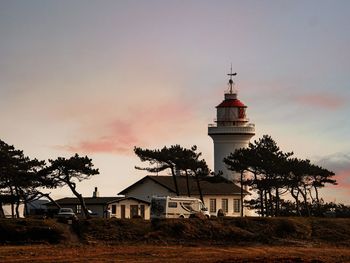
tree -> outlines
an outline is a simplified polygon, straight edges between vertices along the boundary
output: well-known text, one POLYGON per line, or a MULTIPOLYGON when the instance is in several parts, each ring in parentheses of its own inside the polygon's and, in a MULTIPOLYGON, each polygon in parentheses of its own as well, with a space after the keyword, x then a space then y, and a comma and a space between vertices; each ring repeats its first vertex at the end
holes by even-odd
POLYGON ((189 196, 191 195, 189 187, 189 176, 194 176, 197 184, 198 191, 199 191, 200 198, 204 203, 203 195, 201 189, 200 183, 200 179, 209 175, 210 171, 207 165, 205 160, 203 159, 200 160, 199 157, 203 154, 201 153, 196 153, 197 147, 192 145, 191 149, 181 148, 180 148, 182 153, 180 154, 180 158, 177 158, 176 164, 179 170, 184 172, 186 176, 188 197, 189 196))
POLYGON ((332 179, 334 173, 323 168, 312 164, 309 160, 304 160, 296 158, 291 158, 292 152, 283 153, 278 146, 276 142, 269 135, 264 135, 262 138, 249 144, 248 148, 239 149, 229 155, 224 161, 230 170, 241 173, 241 189, 245 184, 258 192, 259 197, 249 202, 249 206, 260 209, 259 213, 263 216, 276 216, 280 215, 281 207, 281 202, 283 206, 283 214, 288 214, 286 208, 293 208, 288 202, 281 200, 280 196, 289 192, 295 201, 295 205, 296 213, 300 215, 303 214, 309 215, 319 213, 320 201, 318 189, 325 186, 325 184, 336 184, 336 180, 332 179), (247 171, 250 175, 245 178, 242 176, 247 171), (304 206, 301 210, 301 204, 304 206), (308 202, 312 199, 312 203, 308 202))
MULTIPOLYGON (((19 218, 19 206, 22 201, 26 207, 27 202, 33 200, 38 196, 38 192, 37 188, 41 186, 37 178, 37 172, 45 165, 45 161, 41 161, 24 156, 23 151, 15 149, 15 147, 0 140, 0 187, 2 196, 8 195, 7 200, 11 205, 11 211, 13 218, 15 214, 19 218)), ((2 207, 1 210, 3 215, 2 207)))
POLYGON ((156 150, 143 149, 139 147, 135 147, 134 150, 135 154, 139 157, 142 162, 146 162, 146 161, 150 162, 151 165, 156 165, 156 167, 152 167, 142 168, 135 166, 135 168, 141 170, 145 170, 152 173, 157 173, 165 170, 170 169, 173 178, 176 195, 179 196, 179 191, 177 182, 176 177, 176 167, 171 156, 171 152, 174 152, 174 149, 164 147, 160 150, 156 149, 156 150))
POLYGON ((313 213, 314 215, 319 213, 321 201, 319 197, 319 188, 324 187, 327 183, 335 185, 337 181, 331 178, 336 174, 326 169, 311 163, 310 160, 304 160, 296 158, 288 159, 289 171, 288 182, 289 191, 295 200, 296 204, 297 213, 301 216, 301 212, 299 196, 301 196, 303 203, 305 213, 309 216, 313 213), (316 207, 316 211, 309 211, 312 207, 308 201, 309 199, 316 207), (313 197, 313 192, 315 193, 315 197, 313 197))
POLYGON ((45 169, 44 173, 47 174, 49 180, 56 185, 61 186, 67 185, 71 190, 73 194, 77 197, 81 205, 82 210, 86 218, 90 218, 84 199, 81 194, 77 190, 77 183, 90 178, 94 175, 99 174, 98 168, 94 170, 92 160, 87 157, 81 157, 77 154, 76 154, 68 159, 63 157, 59 157, 55 160, 49 160, 50 166, 45 169))
POLYGON ((19 218, 19 206, 21 201, 23 201, 26 210, 28 202, 35 200, 42 196, 42 192, 38 189, 44 187, 42 181, 39 175, 39 171, 45 166, 45 161, 40 161, 36 159, 31 159, 28 157, 21 156, 21 158, 17 160, 17 165, 15 173, 11 177, 11 183, 15 191, 17 197, 16 208, 16 214, 19 218))
MULTIPOLYGON (((250 171, 254 170, 250 168, 251 160, 250 162, 251 157, 250 153, 252 152, 249 149, 241 148, 232 153, 226 158, 224 158, 224 162, 228 167, 229 170, 236 172, 240 174, 240 182, 239 180, 241 190, 240 195, 240 199, 241 199, 240 203, 241 207, 240 209, 241 213, 241 217, 243 217, 243 211, 244 203, 243 205, 244 197, 243 188, 246 184, 244 176, 245 173, 249 171, 250 171)), ((250 146, 253 147, 253 145, 250 146)), ((256 172, 255 175, 256 177, 256 172)))
POLYGON ((4 202, 11 204, 11 213, 13 217, 15 213, 15 206, 14 208, 15 203, 18 203, 18 197, 17 197, 13 181, 15 175, 17 175, 19 159, 21 159, 23 155, 23 152, 14 148, 14 146, 8 144, 1 140, 0 141, 0 192, 1 196, 0 205, 1 206, 0 213, 2 217, 4 214, 2 206, 4 202))
MULTIPOLYGON (((248 148, 239 149, 229 155, 224 161, 230 170, 241 173, 241 189, 244 185, 248 185, 253 189, 257 190, 259 195, 260 209, 261 215, 278 215, 281 190, 283 186, 283 174, 282 169, 284 162, 293 153, 283 153, 279 148, 274 140, 269 135, 264 135, 263 137, 253 143, 249 143, 248 148), (244 180, 243 176, 245 172, 249 172, 252 175, 244 180), (273 194, 274 190, 275 197, 273 194)), ((243 193, 241 193, 241 198, 243 201, 243 193)))
POLYGON ((43 189, 49 189, 57 187, 47 176, 43 171, 46 162, 35 159, 30 159, 29 157, 25 156, 22 150, 15 149, 15 147, 0 140, 0 216, 4 216, 2 207, 2 203, 6 202, 11 204, 11 211, 13 218, 15 214, 19 218, 19 206, 22 201, 26 207, 27 203, 43 196, 47 197, 49 200, 53 201, 49 193, 43 193, 43 189))
POLYGON ((157 173, 165 170, 170 169, 173 178, 175 191, 177 195, 179 195, 179 191, 177 182, 176 177, 181 174, 186 175, 187 189, 187 193, 189 197, 191 195, 189 185, 189 176, 195 176, 201 200, 203 200, 203 197, 200 185, 200 178, 209 175, 209 169, 204 159, 200 160, 201 153, 196 153, 197 147, 195 146, 191 147, 191 149, 184 148, 179 145, 173 145, 169 147, 164 146, 161 150, 155 149, 156 150, 143 149, 139 147, 135 147, 134 150, 135 154, 139 157, 142 162, 148 161, 152 166, 144 168, 136 167, 136 169, 145 170, 152 173, 156 172, 157 173))

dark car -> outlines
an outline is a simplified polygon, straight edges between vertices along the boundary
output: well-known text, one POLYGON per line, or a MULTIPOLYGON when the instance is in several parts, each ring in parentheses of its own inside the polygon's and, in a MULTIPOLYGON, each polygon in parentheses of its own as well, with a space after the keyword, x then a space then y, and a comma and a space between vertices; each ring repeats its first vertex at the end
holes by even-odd
POLYGON ((77 218, 77 217, 73 211, 73 209, 69 208, 61 208, 56 216, 56 218, 60 221, 72 220, 76 220, 77 218))

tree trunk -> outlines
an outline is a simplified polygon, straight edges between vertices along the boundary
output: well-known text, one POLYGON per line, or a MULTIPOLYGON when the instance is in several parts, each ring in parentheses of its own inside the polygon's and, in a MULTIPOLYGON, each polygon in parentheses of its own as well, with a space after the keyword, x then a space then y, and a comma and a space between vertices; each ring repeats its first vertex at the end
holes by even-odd
POLYGON ((0 218, 5 218, 5 214, 3 208, 2 204, 3 205, 2 201, 1 200, 0 203, 0 218))
POLYGON ((91 217, 86 206, 85 201, 81 194, 77 193, 77 197, 79 200, 81 204, 82 209, 86 218, 88 219, 92 218, 91 217))
POLYGON ((19 198, 16 202, 16 207, 15 208, 16 214, 16 218, 20 218, 19 205, 20 207, 20 200, 19 198))
POLYGON ((200 198, 204 205, 204 200, 201 188, 199 179, 199 175, 195 174, 196 182, 197 182, 197 186, 200 196, 200 198))
POLYGON ((15 209, 16 214, 16 218, 20 218, 19 205, 20 207, 20 199, 18 189, 19 188, 15 187, 16 197, 17 197, 15 209))
POLYGON ((276 200, 275 211, 275 215, 276 217, 279 216, 279 208, 280 204, 279 199, 279 192, 277 186, 276 189, 276 200))
POLYGON ((11 207, 11 217, 14 218, 15 214, 14 199, 15 199, 14 196, 14 192, 12 188, 13 187, 9 187, 10 191, 11 199, 10 197, 11 205, 10 203, 11 207))
POLYGON ((292 189, 291 192, 292 197, 295 199, 296 203, 297 214, 300 216, 301 216, 299 201, 298 197, 299 193, 299 190, 296 195, 294 192, 294 189, 292 189))
POLYGON ((264 217, 264 204, 263 195, 263 191, 260 189, 259 188, 260 202, 261 216, 264 217))
POLYGON ((269 198, 269 212, 270 216, 274 216, 274 211, 273 202, 273 198, 271 193, 271 189, 270 188, 268 192, 269 198))
POLYGON ((319 214, 321 213, 320 209, 321 211, 321 203, 320 205, 318 190, 316 186, 314 186, 315 191, 315 195, 317 204, 316 203, 317 207, 317 213, 319 214))
POLYGON ((312 194, 312 189, 310 189, 312 188, 308 189, 309 195, 312 201, 312 203, 315 203, 315 199, 312 194))
POLYGON ((174 183, 176 195, 179 196, 179 191, 177 182, 176 178, 176 174, 174 170, 174 168, 175 167, 171 166, 171 170, 174 183))
POLYGON ((267 192, 268 191, 264 190, 264 196, 265 210, 265 214, 267 218, 270 214, 270 210, 268 204, 267 192))
POLYGON ((73 183, 69 181, 66 181, 66 182, 75 196, 77 197, 81 205, 82 210, 84 214, 85 218, 90 219, 91 217, 88 212, 88 210, 85 203, 84 199, 81 194, 77 192, 73 183))
POLYGON ((51 198, 49 194, 42 194, 42 196, 44 196, 50 200, 59 210, 61 207, 55 200, 51 198))
POLYGON ((241 188, 240 195, 241 203, 240 201, 241 205, 240 209, 241 211, 241 217, 243 217, 243 196, 244 198, 243 193, 243 171, 241 171, 240 176, 240 184, 241 188))
POLYGON ((191 196, 190 192, 189 183, 189 175, 186 169, 185 171, 186 175, 186 179, 187 191, 189 198, 191 196))
POLYGON ((307 214, 308 217, 310 217, 310 212, 307 201, 307 196, 306 187, 304 187, 304 193, 303 191, 299 191, 301 194, 304 200, 304 204, 307 214))
POLYGON ((316 186, 314 186, 315 191, 315 195, 317 203, 318 204, 320 204, 318 190, 316 186))
POLYGON ((24 199, 24 217, 28 217, 29 213, 28 208, 28 203, 26 199, 24 199))

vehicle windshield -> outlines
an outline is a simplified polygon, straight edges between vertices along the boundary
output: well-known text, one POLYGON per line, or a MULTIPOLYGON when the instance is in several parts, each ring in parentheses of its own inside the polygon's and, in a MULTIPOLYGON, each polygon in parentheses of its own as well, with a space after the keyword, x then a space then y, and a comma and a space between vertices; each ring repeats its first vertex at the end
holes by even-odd
POLYGON ((208 211, 208 209, 201 201, 200 203, 200 207, 202 211, 208 211))

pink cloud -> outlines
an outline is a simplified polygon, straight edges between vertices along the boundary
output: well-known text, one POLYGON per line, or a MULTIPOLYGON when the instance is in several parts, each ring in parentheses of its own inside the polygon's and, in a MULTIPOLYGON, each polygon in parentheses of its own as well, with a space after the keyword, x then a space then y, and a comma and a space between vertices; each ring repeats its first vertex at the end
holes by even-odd
POLYGON ((348 191, 350 195, 350 167, 348 170, 344 170, 337 172, 335 178, 337 181, 338 185, 335 187, 348 190, 348 191))
POLYGON ((98 138, 98 139, 90 141, 82 141, 77 144, 78 145, 69 146, 65 146, 61 148, 70 152, 74 152, 95 153, 127 153, 131 151, 130 147, 125 147, 130 145, 121 144, 117 141, 112 140, 114 139, 108 139, 106 140, 102 138, 98 138))
POLYGON ((333 179, 337 180, 337 185, 332 185, 326 184, 326 186, 323 190, 327 201, 342 202, 340 203, 349 204, 350 188, 350 152, 339 152, 341 153, 336 153, 320 158, 317 164, 336 173, 333 179))
POLYGON ((318 107, 320 108, 334 110, 339 108, 345 105, 345 101, 343 98, 335 96, 336 95, 326 94, 307 94, 299 96, 298 96, 294 99, 301 104, 306 105, 312 107, 318 107))
POLYGON ((131 154, 134 146, 148 145, 150 142, 165 139, 180 133, 187 128, 190 123, 193 113, 190 106, 179 101, 175 102, 168 102, 157 105, 134 105, 127 111, 123 115, 125 116, 112 117, 106 120, 102 120, 102 124, 91 125, 92 120, 86 124, 85 120, 81 128, 81 134, 85 134, 86 137, 71 145, 59 146, 58 148, 71 152, 98 153, 131 154), (98 130, 95 126, 98 125, 98 130))

